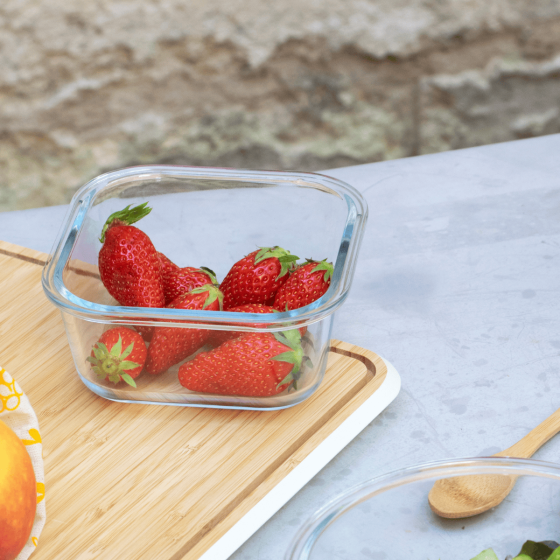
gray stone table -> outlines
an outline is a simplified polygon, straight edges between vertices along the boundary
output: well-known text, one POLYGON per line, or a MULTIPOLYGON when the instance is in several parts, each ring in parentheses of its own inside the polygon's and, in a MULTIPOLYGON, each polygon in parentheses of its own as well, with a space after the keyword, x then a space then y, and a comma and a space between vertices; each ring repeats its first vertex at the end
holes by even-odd
MULTIPOLYGON (((279 560, 300 523, 330 497, 377 474, 431 460, 492 454, 510 446, 560 406, 560 134, 540 138, 327 171, 359 189, 367 199, 370 215, 350 297, 337 314, 333 337, 371 349, 391 361, 402 377, 402 390, 394 402, 231 557, 235 560, 279 560)), ((49 252, 66 210, 65 206, 0 214, 0 239, 49 252)), ((534 458, 560 462, 560 439, 555 439, 538 451, 534 458)), ((364 548, 359 558, 380 558, 364 548)))

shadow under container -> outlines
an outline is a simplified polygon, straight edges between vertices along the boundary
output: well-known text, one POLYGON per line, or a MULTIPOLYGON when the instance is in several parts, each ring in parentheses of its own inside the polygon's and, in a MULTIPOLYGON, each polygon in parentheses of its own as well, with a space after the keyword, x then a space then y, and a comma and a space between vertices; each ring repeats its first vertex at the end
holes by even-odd
MULTIPOLYGON (((355 560, 359 558, 382 560, 471 560, 487 549, 492 549, 496 556, 486 555, 485 560, 516 558, 526 541, 554 541, 560 544, 560 465, 534 460, 499 457, 448 460, 422 464, 381 475, 352 488, 334 498, 318 509, 298 530, 286 552, 283 560, 355 560), (492 509, 471 517, 463 518, 440 517, 431 510, 428 499, 429 493, 436 481, 445 479, 452 489, 461 487, 461 477, 482 477, 474 480, 484 488, 507 488, 513 479, 516 483, 507 497, 492 509)), ((474 497, 486 494, 467 494, 451 490, 450 495, 470 509, 474 497)))
POLYGON ((96 394, 114 401, 239 409, 272 410, 293 406, 308 398, 320 385, 325 372, 335 311, 347 298, 367 217, 367 205, 358 191, 339 180, 314 173, 266 172, 209 168, 153 165, 129 168, 101 175, 84 186, 73 198, 67 218, 43 273, 43 287, 48 298, 61 310, 76 369, 84 384, 96 394), (124 307, 111 297, 101 282, 97 263, 101 243, 99 239, 103 225, 111 213, 145 202, 152 208, 152 212, 135 225, 150 237, 155 247, 179 266, 209 267, 221 281, 235 262, 259 247, 281 246, 302 258, 327 259, 335 265, 329 290, 318 300, 303 308, 287 312, 260 314, 151 308, 124 307), (135 379, 136 388, 121 382, 116 384, 98 377, 87 360, 103 332, 117 326, 125 326, 143 331, 164 327, 229 332, 283 332, 297 328, 304 332, 302 347, 306 356, 297 385, 274 396, 260 397, 215 394, 189 391, 178 382, 178 369, 181 364, 210 349, 207 345, 160 375, 151 375, 144 371, 135 379))

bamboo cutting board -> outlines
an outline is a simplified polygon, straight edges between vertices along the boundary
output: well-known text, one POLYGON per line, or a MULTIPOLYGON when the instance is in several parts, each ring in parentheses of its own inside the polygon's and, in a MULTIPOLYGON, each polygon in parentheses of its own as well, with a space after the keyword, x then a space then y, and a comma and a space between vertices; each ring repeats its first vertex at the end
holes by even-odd
POLYGON ((47 255, 0 241, 0 363, 16 378, 31 400, 41 425, 45 461, 47 521, 33 560, 58 559, 197 559, 212 549, 204 557, 213 560, 224 537, 242 529, 242 519, 297 471, 343 423, 379 390, 388 375, 385 363, 374 353, 343 342, 333 341, 324 382, 307 401, 287 410, 267 412, 240 411, 126 404, 107 401, 88 391, 76 374, 59 311, 45 298, 41 285, 41 271, 47 255))

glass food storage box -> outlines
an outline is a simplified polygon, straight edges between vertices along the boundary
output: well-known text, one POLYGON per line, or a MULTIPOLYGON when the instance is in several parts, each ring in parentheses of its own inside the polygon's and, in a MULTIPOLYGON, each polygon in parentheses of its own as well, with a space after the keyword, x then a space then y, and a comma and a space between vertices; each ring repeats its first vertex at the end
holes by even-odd
MULTIPOLYGON (((71 350, 78 374, 86 386, 98 395, 115 401, 243 409, 270 410, 293 406, 310 396, 320 384, 325 372, 334 313, 348 294, 367 217, 367 205, 356 189, 338 180, 314 173, 269 172, 155 165, 129 168, 104 174, 85 185, 73 198, 68 216, 43 273, 43 287, 48 298, 61 310, 71 350), (220 311, 121 306, 109 293, 101 281, 98 264, 102 229, 109 216, 129 205, 135 206, 147 202, 152 212, 134 225, 148 235, 156 249, 180 267, 208 267, 215 272, 218 282, 222 281, 234 263, 261 247, 281 246, 300 258, 299 265, 307 258, 330 261, 334 266, 329 288, 323 296, 305 307, 263 314, 220 311), (163 328, 229 332, 239 336, 245 333, 276 333, 277 338, 295 330, 303 358, 297 382, 271 397, 190 391, 179 382, 178 371, 183 362, 196 359, 201 353, 214 351, 206 345, 159 375, 151 375, 144 370, 134 381, 135 387, 121 381, 116 383, 95 373, 89 359, 103 332, 121 325, 149 335, 163 328)), ((148 350, 150 336, 144 336, 148 350)))

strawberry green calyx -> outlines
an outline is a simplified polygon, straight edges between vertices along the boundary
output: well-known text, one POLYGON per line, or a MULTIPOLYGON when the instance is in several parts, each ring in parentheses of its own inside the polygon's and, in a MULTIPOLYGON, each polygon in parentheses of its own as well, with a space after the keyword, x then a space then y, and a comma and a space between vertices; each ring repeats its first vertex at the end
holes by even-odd
POLYGON ((146 202, 130 209, 130 205, 126 206, 123 210, 111 214, 104 225, 99 239, 102 244, 105 240, 105 235, 107 231, 115 222, 121 225, 132 225, 150 213, 152 209, 147 206, 148 202, 146 202))
POLYGON ((208 293, 208 295, 203 306, 203 310, 218 299, 220 312, 223 308, 223 294, 217 285, 207 284, 194 289, 188 293, 195 294, 200 294, 206 292, 208 293))
POLYGON ((297 383, 302 363, 311 361, 304 355, 301 343, 301 335, 298 329, 272 333, 277 341, 292 349, 272 358, 274 360, 295 364, 291 371, 277 386, 277 388, 289 382, 297 390, 297 383))
POLYGON ((108 378, 112 382, 116 384, 122 379, 128 384, 136 388, 136 384, 133 378, 125 371, 140 367, 140 364, 125 360, 132 352, 134 348, 134 343, 132 343, 122 352, 122 339, 120 335, 118 341, 109 351, 106 345, 101 342, 96 343, 92 349, 94 356, 90 356, 86 359, 93 365, 93 371, 102 379, 108 378))
POLYGON ((218 286, 219 284, 217 280, 215 272, 207 267, 200 267, 200 271, 201 270, 209 276, 214 286, 218 286))
POLYGON ((278 246, 270 248, 267 247, 261 248, 255 257, 255 265, 264 260, 269 258, 276 257, 281 265, 281 270, 276 279, 277 280, 282 277, 292 268, 294 263, 299 260, 298 256, 293 255, 288 251, 278 246))
MULTIPOLYGON (((333 265, 325 260, 320 261, 318 265, 311 271, 313 273, 319 271, 326 271, 323 277, 323 281, 328 282, 332 276, 334 269, 333 265)), ((316 261, 309 261, 312 262, 318 262, 316 261)))

